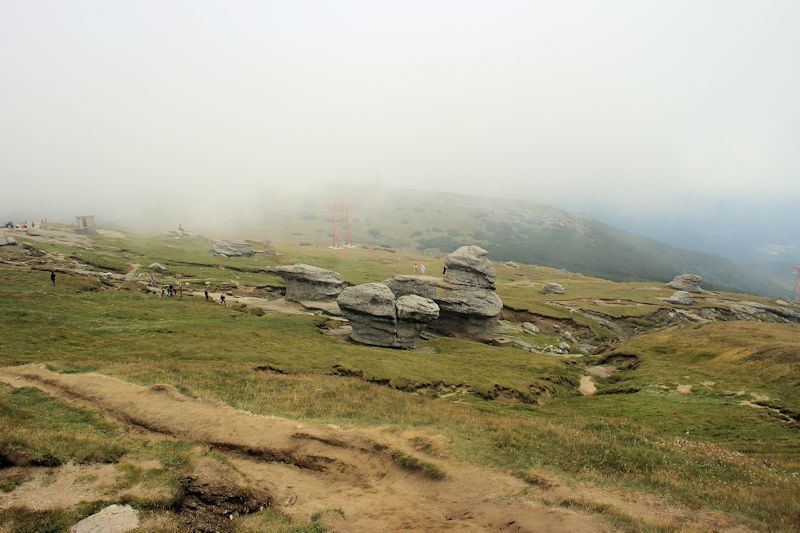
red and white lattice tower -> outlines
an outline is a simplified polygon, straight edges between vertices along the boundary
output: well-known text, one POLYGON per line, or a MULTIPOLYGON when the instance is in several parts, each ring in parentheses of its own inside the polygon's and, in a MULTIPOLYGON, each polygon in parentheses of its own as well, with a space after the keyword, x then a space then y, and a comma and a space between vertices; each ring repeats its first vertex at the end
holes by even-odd
POLYGON ((332 228, 332 244, 331 248, 336 249, 340 249, 344 247, 349 248, 353 248, 349 214, 353 206, 348 202, 341 201, 327 205, 331 214, 332 228), (340 235, 340 222, 343 227, 343 235, 340 235))

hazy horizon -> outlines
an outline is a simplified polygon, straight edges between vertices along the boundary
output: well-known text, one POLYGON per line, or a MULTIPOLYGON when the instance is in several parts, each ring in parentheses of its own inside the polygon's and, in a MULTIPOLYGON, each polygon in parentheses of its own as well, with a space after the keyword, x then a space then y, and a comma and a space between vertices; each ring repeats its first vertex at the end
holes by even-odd
POLYGON ((371 3, 349 2, 197 2, 9 1, 0 1, 0 176, 0 218, 67 219, 74 214, 95 213, 107 220, 181 215, 224 220, 265 209, 283 194, 312 191, 335 181, 528 200, 593 215, 612 224, 678 245, 749 260, 759 248, 777 251, 777 258, 800 254, 793 209, 799 200, 800 77, 795 64, 800 51, 800 4, 793 2, 503 2, 371 3))

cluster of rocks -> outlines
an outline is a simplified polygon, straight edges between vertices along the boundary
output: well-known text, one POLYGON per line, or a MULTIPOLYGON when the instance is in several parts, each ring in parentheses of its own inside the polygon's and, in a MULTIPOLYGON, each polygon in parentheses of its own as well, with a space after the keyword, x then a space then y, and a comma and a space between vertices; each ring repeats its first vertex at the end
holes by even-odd
POLYGON ((255 251, 249 243, 243 241, 223 240, 213 240, 212 255, 223 257, 248 257, 254 255, 255 251))
POLYGON ((431 329, 448 334, 462 334, 478 337, 483 336, 497 321, 503 306, 501 299, 496 294, 496 274, 487 251, 477 246, 463 246, 446 257, 444 278, 416 275, 405 275, 397 276, 384 282, 396 296, 416 295, 434 301, 440 310, 438 319, 430 324, 431 329))
POLYGON ((700 284, 702 282, 702 278, 698 275, 694 274, 681 274, 675 276, 672 281, 668 283, 668 286, 678 291, 682 291, 690 293, 701 293, 702 291, 700 284))
POLYGON ((437 319, 440 311, 438 306, 433 300, 416 295, 406 295, 397 297, 387 285, 382 283, 367 283, 343 289, 337 300, 340 309, 344 317, 348 319, 352 327, 351 339, 364 344, 386 347, 411 349, 416 347, 421 332, 424 325, 437 319))
POLYGON ((308 301, 324 301, 335 300, 341 293, 344 285, 339 273, 326 269, 305 264, 294 264, 296 265, 274 267, 271 271, 283 279, 286 284, 286 300, 299 302, 308 301))

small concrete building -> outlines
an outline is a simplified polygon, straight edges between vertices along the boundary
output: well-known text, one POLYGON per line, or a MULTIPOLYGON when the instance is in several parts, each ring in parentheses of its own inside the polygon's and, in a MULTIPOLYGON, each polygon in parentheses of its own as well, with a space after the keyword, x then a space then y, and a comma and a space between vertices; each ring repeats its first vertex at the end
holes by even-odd
POLYGON ((97 233, 95 218, 94 214, 89 216, 76 216, 74 229, 75 233, 85 235, 93 235, 97 233))

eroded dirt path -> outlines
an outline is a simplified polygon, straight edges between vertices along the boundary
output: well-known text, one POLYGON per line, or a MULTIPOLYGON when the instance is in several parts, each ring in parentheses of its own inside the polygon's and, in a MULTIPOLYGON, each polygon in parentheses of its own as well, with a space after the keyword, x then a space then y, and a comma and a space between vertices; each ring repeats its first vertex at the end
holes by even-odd
MULTIPOLYGON (((604 491, 556 484, 534 488, 523 481, 501 472, 481 469, 450 459, 416 456, 439 467, 447 475, 444 480, 430 479, 420 473, 403 470, 392 458, 392 451, 400 450, 413 456, 399 437, 369 431, 347 431, 331 426, 313 425, 236 410, 220 402, 185 397, 169 384, 143 387, 115 378, 97 374, 58 374, 38 365, 0 368, 0 380, 16 387, 33 386, 57 397, 96 409, 107 416, 148 431, 202 443, 227 454, 232 464, 255 486, 269 494, 274 506, 295 519, 306 520, 315 512, 338 508, 344 512, 329 524, 335 531, 612 531, 616 529, 596 515, 550 505, 568 497, 597 501, 599 495, 610 498, 604 491)), ((722 516, 676 508, 649 496, 644 500, 619 496, 612 498, 620 508, 647 522, 705 530, 742 531, 722 516), (658 509, 650 514, 651 504, 658 509)))

